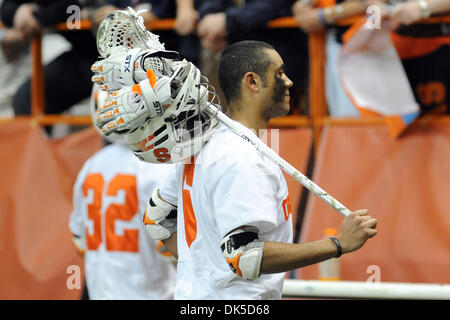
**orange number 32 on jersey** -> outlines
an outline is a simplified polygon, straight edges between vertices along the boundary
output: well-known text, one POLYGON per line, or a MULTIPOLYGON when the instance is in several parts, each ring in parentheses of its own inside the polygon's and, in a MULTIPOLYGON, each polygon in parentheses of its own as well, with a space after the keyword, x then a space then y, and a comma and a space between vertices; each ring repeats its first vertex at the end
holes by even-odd
POLYGON ((116 220, 131 221, 138 212, 138 201, 136 183, 136 178, 134 175, 118 174, 105 186, 105 182, 103 176, 99 173, 88 175, 83 185, 83 191, 84 197, 88 197, 89 189, 93 193, 93 197, 87 207, 88 219, 93 222, 93 233, 90 233, 86 226, 86 241, 88 250, 97 250, 102 242, 102 231, 104 229, 106 250, 111 251, 115 251, 138 252, 138 237, 139 229, 125 229, 122 236, 115 233, 115 224, 116 220), (105 218, 103 219, 104 225, 102 223, 102 216, 101 212, 103 201, 102 196, 106 186, 106 196, 117 196, 119 190, 125 191, 125 204, 120 204, 112 203, 104 211, 105 218))

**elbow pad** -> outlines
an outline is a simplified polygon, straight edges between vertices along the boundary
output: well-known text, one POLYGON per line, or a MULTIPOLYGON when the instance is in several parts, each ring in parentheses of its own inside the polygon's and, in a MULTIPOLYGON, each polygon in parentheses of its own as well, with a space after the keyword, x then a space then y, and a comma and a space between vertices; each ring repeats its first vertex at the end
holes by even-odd
POLYGON ((224 237, 221 243, 221 250, 231 270, 239 276, 247 280, 256 280, 259 276, 263 253, 264 243, 258 239, 258 230, 254 227, 242 227, 244 228, 236 229, 224 237))
POLYGON ((169 203, 162 200, 158 195, 158 189, 153 192, 153 193, 147 205, 144 216, 144 222, 147 231, 154 240, 163 240, 169 238, 172 234, 176 232, 177 224, 177 207, 169 203))

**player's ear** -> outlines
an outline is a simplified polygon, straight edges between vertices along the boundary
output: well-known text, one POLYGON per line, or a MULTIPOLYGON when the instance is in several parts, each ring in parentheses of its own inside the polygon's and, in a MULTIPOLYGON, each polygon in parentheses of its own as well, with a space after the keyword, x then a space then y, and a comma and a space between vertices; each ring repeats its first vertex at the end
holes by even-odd
POLYGON ((259 91, 260 79, 258 75, 256 73, 252 72, 247 72, 244 76, 243 80, 244 84, 244 87, 252 92, 256 92, 255 93, 259 91))

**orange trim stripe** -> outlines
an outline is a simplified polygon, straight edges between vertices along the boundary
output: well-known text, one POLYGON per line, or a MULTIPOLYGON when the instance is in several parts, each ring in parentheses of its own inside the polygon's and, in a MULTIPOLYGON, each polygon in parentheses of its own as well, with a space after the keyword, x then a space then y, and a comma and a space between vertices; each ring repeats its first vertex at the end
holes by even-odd
POLYGON ((132 92, 139 93, 137 94, 142 95, 142 92, 140 86, 137 84, 136 84, 132 86, 132 92))
MULTIPOLYGON (((182 195, 183 199, 183 204, 184 220, 186 239, 189 248, 192 243, 196 238, 197 234, 197 223, 190 193, 191 192, 183 187, 182 195)), ((190 164, 185 164, 184 171, 183 179, 183 183, 186 183, 191 188, 193 184, 193 179, 195 167, 195 163, 188 163, 190 164)))
POLYGON ((239 262, 241 255, 242 254, 238 254, 237 256, 231 259, 230 258, 226 258, 227 263, 232 265, 232 266, 235 270, 235 272, 238 276, 242 277, 242 272, 239 267, 239 262))
MULTIPOLYGON (((193 186, 193 179, 195 166, 195 162, 192 161, 191 163, 186 163, 185 166, 185 170, 184 172, 186 180, 186 184, 191 187, 193 186)), ((193 160, 192 158, 191 160, 193 160)))
POLYGON ((157 80, 156 77, 156 76, 153 70, 152 69, 148 69, 146 73, 150 83, 150 84, 153 89, 155 85, 157 80))

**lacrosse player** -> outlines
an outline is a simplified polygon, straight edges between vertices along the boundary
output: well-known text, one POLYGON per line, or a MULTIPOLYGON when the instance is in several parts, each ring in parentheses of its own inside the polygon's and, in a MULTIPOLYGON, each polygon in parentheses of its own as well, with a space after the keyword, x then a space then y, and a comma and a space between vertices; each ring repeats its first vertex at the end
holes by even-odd
MULTIPOLYGON (((250 129, 265 129, 271 118, 286 114, 289 109, 289 89, 293 82, 285 75, 283 60, 273 47, 263 42, 244 41, 228 46, 222 54, 219 66, 219 82, 229 105, 229 114, 235 126, 250 138, 244 139, 222 123, 208 105, 214 104, 214 94, 206 80, 195 66, 185 61, 172 63, 163 57, 159 60, 167 62, 169 73, 147 72, 146 78, 112 93, 116 95, 98 113, 96 124, 104 134, 122 133, 134 154, 144 161, 155 163, 178 163, 176 171, 172 172, 162 187, 152 193, 143 219, 148 232, 154 239, 163 240, 170 251, 178 257, 175 299, 280 299, 286 271, 313 264, 357 250, 376 233, 377 220, 368 215, 367 210, 355 211, 344 218, 339 236, 307 243, 292 244, 292 213, 286 182, 280 168, 254 148, 251 142, 255 135, 250 129), (173 228, 175 218, 171 214, 177 208, 177 229, 173 228)), ((145 54, 152 59, 159 59, 161 53, 153 49, 142 50, 133 49, 124 54, 112 56, 94 65, 96 82, 111 87, 111 72, 119 73, 122 83, 129 83, 130 76, 121 67, 126 59, 137 60, 145 54)), ((136 77, 143 62, 136 65, 136 77)))
MULTIPOLYGON (((73 211, 70 218, 70 229, 74 236, 73 240, 79 252, 84 254, 86 282, 90 299, 126 300, 172 299, 175 283, 176 271, 174 265, 157 248, 158 243, 149 236, 142 222, 143 218, 142 213, 151 194, 166 178, 172 169, 176 168, 172 165, 156 165, 143 162, 136 158, 124 143, 122 137, 110 136, 106 138, 111 142, 86 161, 76 180, 73 190, 73 211)), ((94 106, 105 92, 95 89, 94 94, 98 99, 91 99, 91 113, 96 117, 94 106)))

